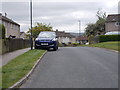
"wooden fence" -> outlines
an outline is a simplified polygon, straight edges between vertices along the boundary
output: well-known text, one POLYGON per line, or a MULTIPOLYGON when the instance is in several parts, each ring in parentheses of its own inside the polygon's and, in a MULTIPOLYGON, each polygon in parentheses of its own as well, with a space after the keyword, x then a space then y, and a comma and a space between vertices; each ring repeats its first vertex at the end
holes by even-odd
POLYGON ((0 54, 5 54, 3 53, 10 52, 16 50, 25 48, 30 47, 30 40, 26 39, 21 39, 15 38, 17 39, 0 39, 0 47, 1 45, 0 50, 0 54))

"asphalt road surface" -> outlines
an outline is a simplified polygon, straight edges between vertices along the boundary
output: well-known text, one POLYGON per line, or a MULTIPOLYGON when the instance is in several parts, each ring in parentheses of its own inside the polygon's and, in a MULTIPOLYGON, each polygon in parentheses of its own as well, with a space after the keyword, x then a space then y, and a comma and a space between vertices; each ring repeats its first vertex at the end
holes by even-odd
POLYGON ((117 88, 118 86, 118 53, 116 52, 111 51, 103 49, 98 48, 86 47, 68 47, 64 48, 59 48, 59 50, 57 51, 48 51, 37 67, 34 72, 31 76, 26 82, 26 83, 21 86, 21 88, 117 88))

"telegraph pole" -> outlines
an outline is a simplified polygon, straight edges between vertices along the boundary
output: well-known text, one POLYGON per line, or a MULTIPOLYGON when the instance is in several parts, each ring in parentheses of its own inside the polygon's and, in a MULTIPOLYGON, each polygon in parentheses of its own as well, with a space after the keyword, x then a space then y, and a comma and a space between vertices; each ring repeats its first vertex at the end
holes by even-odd
POLYGON ((32 36, 33 38, 32 31, 32 0, 30 0, 30 17, 31 29, 31 33, 30 40, 31 44, 30 42, 31 46, 31 51, 33 48, 33 43, 32 36))
POLYGON ((78 35, 79 39, 79 45, 80 43, 80 38, 81 26, 81 22, 82 21, 78 20, 79 24, 79 37, 78 35))

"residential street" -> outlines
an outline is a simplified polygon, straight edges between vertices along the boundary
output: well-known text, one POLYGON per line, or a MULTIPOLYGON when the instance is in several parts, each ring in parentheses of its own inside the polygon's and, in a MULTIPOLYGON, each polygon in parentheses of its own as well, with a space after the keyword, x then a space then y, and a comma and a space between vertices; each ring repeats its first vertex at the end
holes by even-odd
POLYGON ((25 81, 27 82, 20 87, 23 88, 117 88, 118 86, 118 54, 119 53, 108 50, 98 48, 86 47, 66 47, 62 48, 58 48, 60 49, 57 51, 48 51, 46 55, 43 58, 37 67, 34 72, 29 79, 29 80, 25 81))

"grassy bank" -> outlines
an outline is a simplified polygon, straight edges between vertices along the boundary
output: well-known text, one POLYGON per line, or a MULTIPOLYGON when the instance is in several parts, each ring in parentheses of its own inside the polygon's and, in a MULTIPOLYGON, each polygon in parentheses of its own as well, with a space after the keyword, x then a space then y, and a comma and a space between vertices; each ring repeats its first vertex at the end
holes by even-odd
POLYGON ((89 45, 81 45, 79 46, 83 46, 96 47, 105 48, 115 50, 120 51, 120 40, 119 42, 115 41, 111 42, 106 42, 100 43, 89 45))
POLYGON ((0 39, 0 54, 2 54, 2 39, 0 39))
POLYGON ((19 56, 12 60, 6 65, 2 67, 2 88, 7 88, 11 86, 21 79, 23 77, 30 71, 35 63, 40 57, 41 56, 42 56, 45 51, 46 50, 31 50, 19 56))

